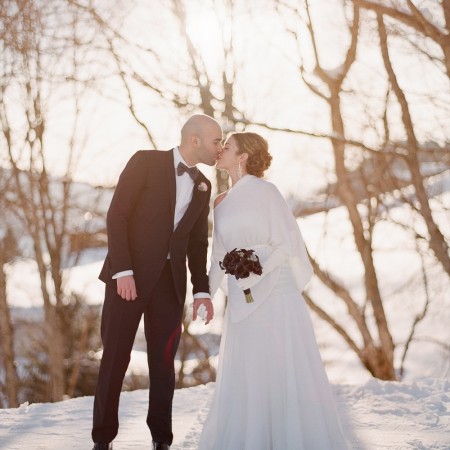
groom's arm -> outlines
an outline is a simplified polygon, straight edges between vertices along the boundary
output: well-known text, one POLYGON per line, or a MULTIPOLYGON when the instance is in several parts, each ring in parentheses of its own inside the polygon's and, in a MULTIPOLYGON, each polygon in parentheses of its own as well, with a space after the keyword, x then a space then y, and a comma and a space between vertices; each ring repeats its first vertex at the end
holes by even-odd
POLYGON ((148 160, 144 151, 139 151, 132 156, 120 176, 115 191, 107 216, 108 252, 111 265, 111 273, 114 274, 129 270, 133 270, 130 250, 128 240, 128 233, 129 221, 134 211, 135 207, 143 188, 144 188, 148 172, 148 160))
POLYGON ((193 294, 204 292, 209 292, 209 287, 207 273, 206 269, 207 263, 208 233, 209 194, 205 204, 190 233, 187 252, 188 264, 191 275, 191 280, 193 287, 193 294))
POLYGON ((193 287, 194 300, 193 313, 193 321, 197 316, 197 311, 200 305, 204 305, 207 313, 206 324, 213 318, 213 306, 209 294, 203 296, 202 293, 209 293, 209 287, 206 269, 207 261, 208 235, 208 226, 209 204, 211 188, 211 184, 207 180, 208 190, 208 196, 205 202, 205 205, 198 218, 193 228, 190 233, 187 254, 189 268, 191 275, 191 280, 193 287))

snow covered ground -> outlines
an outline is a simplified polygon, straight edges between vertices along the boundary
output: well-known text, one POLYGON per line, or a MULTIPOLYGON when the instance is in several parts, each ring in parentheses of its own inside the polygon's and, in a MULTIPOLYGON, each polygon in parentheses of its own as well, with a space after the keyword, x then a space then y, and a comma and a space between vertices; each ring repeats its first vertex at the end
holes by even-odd
MULTIPOLYGON (((425 255, 425 261, 430 302, 426 318, 420 323, 406 359, 404 377, 401 383, 373 380, 341 338, 325 323, 312 314, 317 339, 326 368, 335 393, 343 424, 353 449, 386 450, 450 450, 450 355, 448 349, 450 338, 450 280, 433 260, 425 255)), ((23 404, 20 408, 0 411, 0 450, 16 450, 91 449, 90 433, 93 397, 70 399, 57 404, 23 404)), ((420 262, 410 240, 400 225, 387 222, 378 224, 376 264, 387 314, 396 347, 395 358, 398 367, 409 330, 414 319, 423 309, 426 298, 421 277, 420 262)), ((345 212, 341 207, 326 214, 317 214, 301 221, 301 229, 310 251, 339 279, 358 301, 364 302, 364 293, 361 284, 362 267, 356 255, 345 212)), ((214 384, 175 391, 174 422, 175 438, 173 450, 196 449, 201 429, 207 413, 214 384)), ((145 422, 148 392, 140 390, 121 394, 121 426, 114 450, 149 449, 151 440, 145 422)), ((15 308, 13 314, 29 315, 41 306, 38 278, 34 262, 22 259, 8 268, 8 297, 15 308)), ((84 295, 89 303, 98 304, 103 300, 103 286, 97 279, 105 249, 87 251, 78 265, 65 273, 69 289, 84 295)), ((345 307, 315 279, 308 286, 308 293, 336 317, 351 331, 355 329, 347 315, 345 307)), ((201 323, 192 323, 190 332, 221 334, 223 304, 219 297, 216 301, 216 319, 206 327, 201 323)), ((450 235, 448 216, 450 197, 448 193, 440 198, 445 207, 436 214, 446 235, 450 235)), ((133 353, 130 370, 140 374, 146 371, 146 355, 136 349, 133 353)), ((411 215, 402 208, 390 212, 398 224, 411 222, 411 215)))
MULTIPOLYGON (((386 449, 395 450, 450 450, 450 384, 449 380, 426 379, 412 383, 384 382, 372 379, 362 385, 333 385, 334 390, 343 425, 353 449, 380 450, 386 449)), ((71 450, 90 449, 92 445, 90 438, 92 397, 84 397, 53 404, 23 404, 20 408, 0 411, 0 449, 5 450, 71 450)), ((205 419, 215 383, 176 391, 174 403, 174 440, 172 450, 196 450, 203 423, 205 419)), ((120 431, 114 443, 114 450, 139 450, 150 449, 151 438, 145 422, 148 394, 146 390, 122 393, 120 409, 120 431)))

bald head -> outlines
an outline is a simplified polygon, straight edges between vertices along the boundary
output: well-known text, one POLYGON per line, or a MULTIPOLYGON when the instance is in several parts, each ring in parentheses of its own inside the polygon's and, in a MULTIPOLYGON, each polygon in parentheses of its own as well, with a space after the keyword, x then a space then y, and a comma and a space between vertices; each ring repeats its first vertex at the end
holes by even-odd
POLYGON ((193 165, 199 163, 204 163, 210 165, 214 165, 221 150, 222 132, 220 125, 216 120, 209 116, 202 114, 195 114, 188 119, 181 129, 181 138, 180 151, 184 159, 189 163, 193 165))
POLYGON ((183 126, 181 130, 181 142, 186 141, 193 135, 197 135, 202 136, 207 129, 216 129, 221 131, 220 126, 216 120, 211 117, 204 114, 195 114, 188 119, 183 126))

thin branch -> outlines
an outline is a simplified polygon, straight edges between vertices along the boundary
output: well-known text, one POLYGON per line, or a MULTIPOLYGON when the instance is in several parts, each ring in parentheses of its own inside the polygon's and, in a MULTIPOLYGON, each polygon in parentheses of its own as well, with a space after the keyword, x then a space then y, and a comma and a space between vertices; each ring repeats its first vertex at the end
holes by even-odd
POLYGON ((360 8, 354 4, 353 13, 353 20, 352 24, 350 28, 351 40, 351 44, 347 52, 343 66, 343 68, 338 77, 339 84, 341 84, 348 73, 356 58, 358 39, 360 19, 360 8))
POLYGON ((115 61, 119 72, 119 76, 126 91, 128 99, 128 108, 136 122, 144 129, 151 144, 157 149, 157 145, 147 125, 139 118, 135 108, 133 97, 130 87, 126 79, 125 74, 121 66, 121 62, 120 58, 115 50, 112 40, 109 40, 109 44, 111 53, 115 61))
POLYGON ((334 320, 327 312, 318 306, 306 292, 301 295, 304 297, 307 304, 321 319, 328 323, 342 336, 349 346, 358 356, 362 360, 364 355, 350 336, 341 325, 334 320))
MULTIPOLYGON (((428 22, 426 24, 426 28, 421 21, 418 21, 415 15, 406 13, 393 7, 367 0, 355 0, 355 2, 365 9, 370 9, 381 15, 386 15, 398 20, 404 24, 432 38, 437 42, 442 43, 448 38, 439 28, 428 22)), ((413 3, 408 0, 408 4, 413 3)))
POLYGON ((447 352, 450 353, 450 344, 441 341, 435 338, 431 337, 425 337, 417 337, 413 339, 416 342, 427 342, 432 343, 437 345, 447 352))
POLYGON ((403 378, 404 370, 404 365, 405 361, 411 342, 413 341, 417 326, 425 317, 427 313, 429 306, 431 302, 431 298, 429 290, 428 279, 425 268, 425 261, 417 241, 416 242, 416 252, 420 255, 421 261, 421 272, 425 295, 425 303, 421 313, 417 315, 414 320, 408 337, 406 340, 402 357, 401 359, 400 372, 399 374, 401 379, 403 378))
POLYGON ((378 35, 379 33, 380 46, 383 62, 391 84, 401 109, 403 125, 406 133, 409 149, 406 160, 411 176, 411 182, 415 189, 417 199, 420 205, 421 214, 427 226, 428 231, 430 235, 430 247, 446 272, 450 275, 450 257, 448 253, 448 245, 443 235, 433 217, 427 193, 425 189, 418 156, 419 146, 417 140, 410 110, 405 94, 399 83, 391 62, 389 51, 387 34, 383 16, 377 12, 378 35))
POLYGON ((376 154, 378 156, 383 156, 390 157, 393 155, 404 158, 405 156, 405 151, 408 147, 397 142, 395 148, 402 149, 402 152, 390 150, 386 152, 384 148, 378 149, 372 148, 361 142, 334 134, 312 132, 291 128, 274 126, 264 122, 245 120, 240 121, 245 125, 255 125, 274 131, 297 134, 322 139, 327 139, 359 148, 370 153, 376 154))
POLYGON ((310 256, 310 260, 316 275, 325 286, 329 288, 332 292, 344 301, 347 307, 348 312, 352 316, 358 327, 362 336, 365 346, 370 346, 373 342, 373 340, 364 318, 357 304, 353 299, 349 291, 329 275, 322 270, 314 258, 310 256))
POLYGON ((308 0, 305 0, 305 4, 307 16, 307 21, 306 26, 309 32, 315 61, 315 67, 314 72, 327 84, 329 84, 331 80, 327 73, 323 69, 320 63, 316 39, 314 29, 310 12, 308 0))

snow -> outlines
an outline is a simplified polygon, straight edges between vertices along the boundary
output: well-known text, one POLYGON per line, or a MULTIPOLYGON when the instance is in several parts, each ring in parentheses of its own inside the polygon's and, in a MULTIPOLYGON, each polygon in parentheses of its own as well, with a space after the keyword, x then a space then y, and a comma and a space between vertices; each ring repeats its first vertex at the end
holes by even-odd
MULTIPOLYGON (((412 383, 385 382, 372 379, 362 385, 332 385, 344 429, 349 439, 352 449, 379 450, 385 449, 450 450, 450 382, 446 380, 425 379, 412 383)), ((0 448, 6 450, 54 450, 62 448, 69 450, 89 449, 92 445, 90 435, 93 397, 83 397, 52 404, 23 404, 18 409, 0 410, 0 448)), ((214 388, 214 382, 192 388, 176 390, 174 400, 174 441, 171 450, 195 450, 209 406, 214 388)), ((151 438, 145 422, 148 394, 147 389, 122 393, 120 408, 120 431, 114 442, 114 450, 142 450, 150 448, 151 438)))
MULTIPOLYGON (((344 428, 354 449, 381 450, 385 449, 450 450, 450 360, 447 346, 450 341, 450 281, 434 259, 424 254, 431 303, 426 318, 419 324, 416 339, 412 342, 405 363, 403 382, 384 382, 371 378, 355 355, 327 324, 312 314, 316 335, 324 363, 336 397, 344 428)), ((394 207, 385 213, 392 219, 377 223, 374 245, 376 249, 375 260, 388 318, 396 345, 395 360, 398 368, 408 332, 415 317, 422 310, 425 300, 418 257, 409 233, 401 224, 412 224, 417 231, 424 226, 407 207, 394 207)), ((88 449, 92 446, 90 438, 93 397, 84 397, 53 404, 23 404, 18 409, 0 409, 0 450, 88 449)), ((310 251, 349 291, 359 303, 364 301, 364 292, 361 285, 362 267, 356 254, 345 210, 341 207, 300 220, 301 229, 310 251)), ((171 450, 196 449, 203 422, 206 416, 214 387, 214 382, 205 386, 176 390, 174 402, 174 443, 171 450)), ((23 258, 8 267, 8 296, 14 317, 26 316, 32 321, 42 304, 35 262, 23 258)), ((115 450, 150 448, 151 437, 145 423, 148 390, 121 393, 121 427, 114 446, 115 450)), ((77 266, 64 271, 68 289, 83 294, 89 304, 101 304, 103 297, 103 285, 97 279, 106 249, 95 249, 84 253, 77 266)), ((352 335, 357 336, 343 304, 315 278, 308 287, 309 294, 336 317, 352 335)), ((216 298, 216 319, 207 326, 198 321, 190 325, 190 332, 221 335, 224 299, 216 298)), ((435 217, 445 235, 450 236, 448 216, 450 193, 433 198, 435 217)), ((135 345, 129 370, 137 374, 145 374, 147 370, 146 354, 135 345)))

